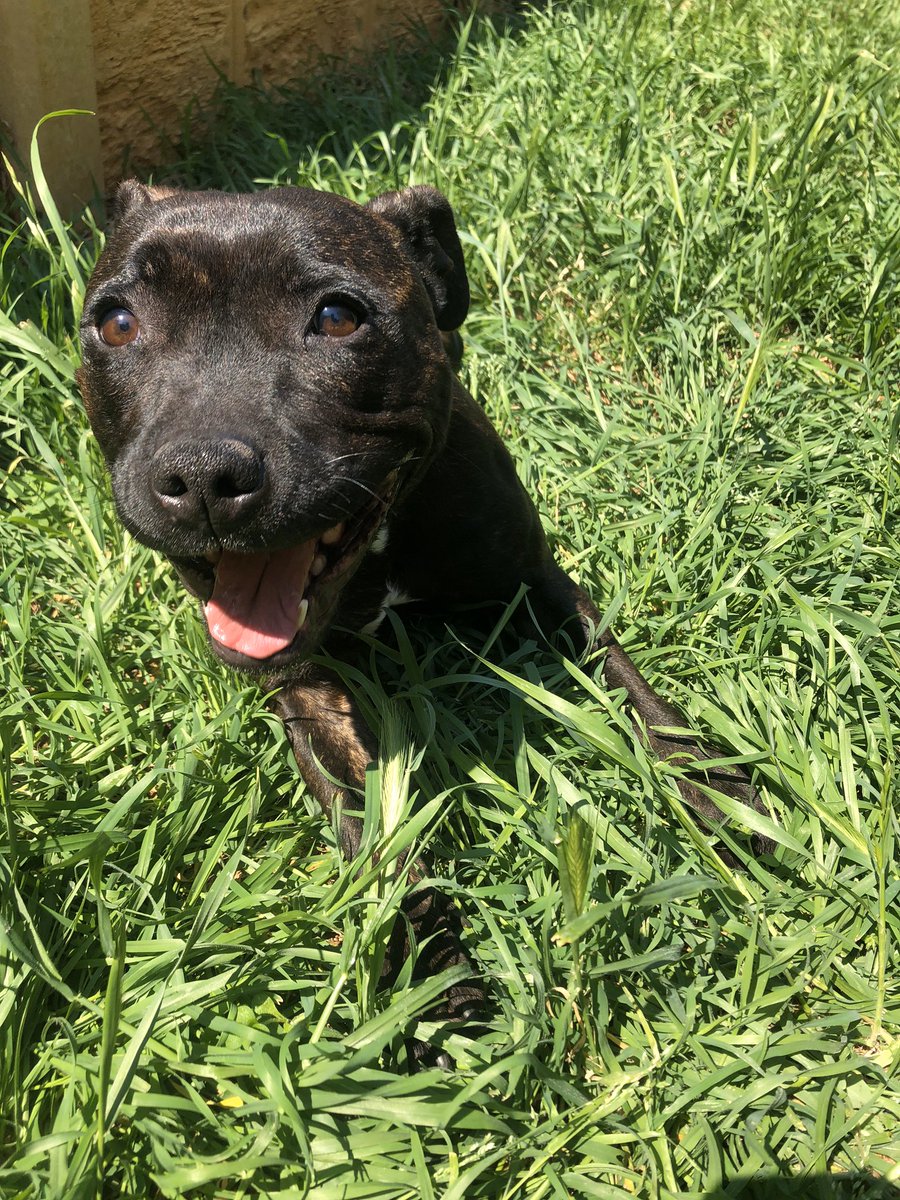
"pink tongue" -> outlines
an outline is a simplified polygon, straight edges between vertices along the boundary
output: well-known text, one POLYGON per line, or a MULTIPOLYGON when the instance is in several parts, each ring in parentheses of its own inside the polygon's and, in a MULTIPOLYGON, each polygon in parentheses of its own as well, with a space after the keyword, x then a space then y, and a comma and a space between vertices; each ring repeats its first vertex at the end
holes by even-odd
POLYGON ((211 636, 224 647, 256 659, 263 659, 289 647, 297 631, 298 608, 303 595, 317 542, 313 539, 298 546, 279 551, 247 554, 225 551, 218 562, 213 595, 203 608, 211 636))

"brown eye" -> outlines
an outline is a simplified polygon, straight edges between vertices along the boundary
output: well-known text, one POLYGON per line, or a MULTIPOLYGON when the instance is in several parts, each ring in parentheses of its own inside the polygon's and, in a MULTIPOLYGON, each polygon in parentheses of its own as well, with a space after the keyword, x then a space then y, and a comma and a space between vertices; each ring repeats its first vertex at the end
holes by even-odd
POLYGON ((354 332, 360 326, 360 318, 353 310, 343 304, 332 303, 322 306, 318 311, 314 320, 313 326, 316 333, 332 337, 345 337, 354 332))
POLYGON ((124 308, 114 308, 105 313, 101 319, 98 328, 100 338, 107 344, 114 347, 124 346, 137 338, 140 326, 135 314, 124 308))

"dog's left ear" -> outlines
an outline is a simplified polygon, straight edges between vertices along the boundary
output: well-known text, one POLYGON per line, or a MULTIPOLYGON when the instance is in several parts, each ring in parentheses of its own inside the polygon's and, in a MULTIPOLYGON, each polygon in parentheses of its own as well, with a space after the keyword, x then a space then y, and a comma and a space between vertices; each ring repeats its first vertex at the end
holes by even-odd
POLYGON ((177 195, 179 189, 161 185, 148 185, 132 178, 120 182, 108 206, 109 224, 114 227, 123 221, 130 212, 134 212, 152 203, 177 195))
POLYGON ((420 275, 431 300, 438 328, 447 331, 457 329, 465 319, 469 305, 469 290, 464 261, 451 206, 441 193, 428 185, 418 185, 396 192, 389 192, 375 198, 366 205, 370 210, 396 227, 400 232, 404 246, 420 275))

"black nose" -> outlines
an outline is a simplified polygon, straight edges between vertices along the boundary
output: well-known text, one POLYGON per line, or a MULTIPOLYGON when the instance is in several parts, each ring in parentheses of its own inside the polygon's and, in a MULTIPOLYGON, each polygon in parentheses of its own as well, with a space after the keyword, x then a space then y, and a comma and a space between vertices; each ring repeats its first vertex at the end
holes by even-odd
POLYGON ((265 475, 262 457, 254 447, 236 438, 222 438, 168 443, 157 450, 150 467, 150 483, 157 500, 165 510, 180 521, 194 525, 209 523, 218 531, 243 520, 262 498, 265 475))

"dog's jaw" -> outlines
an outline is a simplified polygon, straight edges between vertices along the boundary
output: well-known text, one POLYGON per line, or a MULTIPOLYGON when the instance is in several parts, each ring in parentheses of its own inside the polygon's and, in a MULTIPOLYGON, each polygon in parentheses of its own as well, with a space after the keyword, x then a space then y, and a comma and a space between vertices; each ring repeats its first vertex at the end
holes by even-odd
POLYGON ((328 631, 344 590, 370 548, 376 554, 384 541, 384 521, 398 490, 399 472, 392 472, 371 503, 310 539, 283 549, 262 549, 253 553, 214 549, 197 558, 171 558, 185 586, 200 600, 212 650, 218 657, 232 667, 248 673, 272 672, 309 656, 318 648, 328 631))

